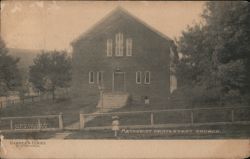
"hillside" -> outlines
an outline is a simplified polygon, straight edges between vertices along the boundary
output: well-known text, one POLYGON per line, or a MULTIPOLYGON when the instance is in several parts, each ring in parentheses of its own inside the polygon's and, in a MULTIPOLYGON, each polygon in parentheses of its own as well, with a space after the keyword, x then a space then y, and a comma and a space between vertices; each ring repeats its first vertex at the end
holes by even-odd
POLYGON ((14 57, 20 58, 20 60, 18 64, 18 66, 19 66, 21 70, 27 71, 29 66, 33 63, 33 60, 37 54, 41 52, 40 50, 34 50, 24 49, 8 48, 9 50, 9 55, 12 55, 14 57))

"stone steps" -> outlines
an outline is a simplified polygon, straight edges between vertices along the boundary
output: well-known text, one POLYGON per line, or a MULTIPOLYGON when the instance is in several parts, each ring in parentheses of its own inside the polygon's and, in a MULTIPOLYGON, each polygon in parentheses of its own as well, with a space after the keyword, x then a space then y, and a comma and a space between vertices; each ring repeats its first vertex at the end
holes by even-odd
POLYGON ((110 109, 116 108, 120 108, 126 105, 128 100, 129 94, 127 93, 115 92, 109 93, 111 92, 107 93, 104 92, 102 96, 103 97, 100 97, 97 107, 97 108, 110 109))

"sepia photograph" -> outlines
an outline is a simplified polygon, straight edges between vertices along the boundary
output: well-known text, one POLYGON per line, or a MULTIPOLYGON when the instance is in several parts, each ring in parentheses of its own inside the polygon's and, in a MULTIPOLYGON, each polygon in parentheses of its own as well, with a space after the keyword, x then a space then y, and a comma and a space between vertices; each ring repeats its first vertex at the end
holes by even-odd
POLYGON ((138 140, 142 141, 159 140, 219 140, 231 139, 238 140, 249 140, 250 135, 250 4, 246 1, 138 1, 12 1, 2 0, 1 5, 0 58, 0 118, 1 154, 7 153, 1 141, 11 140, 9 144, 27 147, 45 144, 51 140, 110 140, 138 140))

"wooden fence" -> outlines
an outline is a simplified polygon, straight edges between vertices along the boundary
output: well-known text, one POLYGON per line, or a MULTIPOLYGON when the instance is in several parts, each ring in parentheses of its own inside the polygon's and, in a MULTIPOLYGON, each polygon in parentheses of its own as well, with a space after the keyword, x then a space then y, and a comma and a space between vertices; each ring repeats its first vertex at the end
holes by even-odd
POLYGON ((62 130, 63 128, 63 118, 62 114, 58 114, 60 115, 55 115, 37 116, 18 117, 1 117, 0 120, 0 129, 2 132, 15 131, 20 132, 26 131, 24 132, 35 131, 45 131, 62 130))
POLYGON ((99 113, 91 114, 80 114, 80 129, 110 129, 112 124, 112 116, 119 116, 120 128, 148 128, 171 127, 194 126, 212 125, 235 124, 250 124, 250 107, 215 107, 213 108, 206 108, 184 109, 178 109, 160 110, 144 111, 122 112, 99 113))
MULTIPOLYGON (((119 112, 98 113, 86 114, 80 113, 79 120, 80 125, 78 130, 95 130, 111 129, 113 120, 112 117, 117 115, 119 118, 119 128, 161 128, 176 127, 197 126, 214 125, 237 124, 250 124, 250 107, 215 107, 213 108, 206 108, 184 109, 175 109, 143 111, 119 112)), ((47 131, 64 130, 64 125, 63 114, 61 113, 58 115, 32 116, 22 117, 4 117, 0 118, 0 130, 4 132, 8 131, 15 132, 19 131, 23 132, 40 131, 47 131)), ((77 130, 75 128, 71 130, 77 130)))
MULTIPOLYGON (((20 104, 29 104, 33 103, 38 102, 49 100, 52 100, 53 98, 52 94, 42 94, 44 95, 35 96, 31 96, 18 99, 10 99, 2 101, 0 101, 0 110, 5 108, 9 106, 20 104)), ((67 97, 70 95, 66 94, 61 94, 56 96, 58 98, 67 97)))

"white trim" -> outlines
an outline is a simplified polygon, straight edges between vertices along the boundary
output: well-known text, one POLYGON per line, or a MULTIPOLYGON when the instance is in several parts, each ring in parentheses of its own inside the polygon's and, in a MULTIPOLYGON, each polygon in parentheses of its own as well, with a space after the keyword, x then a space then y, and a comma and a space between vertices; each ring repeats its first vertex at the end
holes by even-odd
POLYGON ((97 84, 101 84, 102 86, 103 82, 103 71, 98 71, 97 74, 97 79, 96 77, 97 83, 97 84), (102 77, 101 78, 99 82, 99 77, 102 77), (100 75, 101 75, 102 76, 100 76, 100 75))
POLYGON ((142 83, 142 79, 141 76, 142 78, 141 73, 142 75, 141 71, 137 71, 136 74, 136 84, 141 84, 142 83), (140 80, 138 83, 138 75, 139 73, 140 80))
POLYGON ((132 42, 132 38, 127 38, 126 41, 126 56, 132 56, 132 45, 133 47, 132 42))
POLYGON ((113 72, 112 75, 112 92, 114 92, 114 73, 116 72, 113 72))
POLYGON ((94 73, 95 72, 91 71, 89 73, 89 84, 94 84, 94 73), (91 77, 93 74, 93 81, 91 81, 91 77), (92 74, 92 75, 91 76, 91 74, 92 74))
POLYGON ((144 84, 150 84, 151 82, 151 72, 149 71, 145 71, 145 73, 144 84), (149 81, 147 82, 146 80, 147 76, 147 72, 149 76, 148 77, 149 81))
POLYGON ((115 55, 118 56, 119 56, 119 34, 118 32, 115 36, 115 55))
POLYGON ((107 39, 107 43, 106 46, 107 44, 106 48, 106 52, 108 57, 111 57, 113 52, 112 51, 113 46, 112 43, 113 43, 112 39, 107 39))
POLYGON ((123 33, 120 32, 116 34, 115 37, 116 41, 115 46, 116 44, 115 49, 115 55, 118 56, 123 56, 123 33))
POLYGON ((124 34, 120 33, 120 49, 119 50, 120 56, 123 56, 123 49, 124 51, 123 42, 123 35, 124 34))

